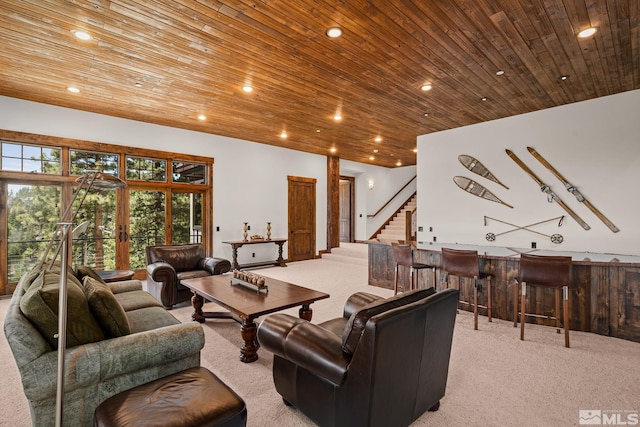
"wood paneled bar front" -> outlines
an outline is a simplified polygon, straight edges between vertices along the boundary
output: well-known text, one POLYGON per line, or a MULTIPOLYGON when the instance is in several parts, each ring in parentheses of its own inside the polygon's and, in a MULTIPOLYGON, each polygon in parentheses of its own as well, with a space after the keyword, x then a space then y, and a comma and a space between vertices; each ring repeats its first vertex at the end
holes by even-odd
MULTIPOLYGON (((589 332, 640 342, 640 257, 636 256, 539 250, 531 253, 539 255, 572 255, 572 283, 570 289, 570 329, 589 332)), ((418 271, 418 288, 434 287, 438 290, 445 288, 440 247, 478 250, 480 271, 494 276, 492 283, 492 314, 494 318, 513 321, 514 292, 519 270, 519 255, 530 250, 453 244, 421 245, 414 250, 415 261, 436 266, 435 284, 431 271, 418 271)), ((392 248, 389 243, 369 242, 369 285, 391 289, 394 285, 394 269, 392 248)), ((554 290, 539 288, 529 288, 526 312, 545 316, 554 311, 554 290)), ((461 300, 471 300, 472 286, 470 280, 451 276, 451 287, 459 287, 461 279, 462 283, 461 300)), ((409 289, 410 277, 401 271, 398 284, 399 290, 409 289)), ((542 317, 527 318, 527 322, 549 325, 555 324, 550 320, 542 317)), ((486 305, 487 294, 480 293, 479 304, 486 305)), ((469 306, 461 305, 460 309, 471 310, 469 306)))

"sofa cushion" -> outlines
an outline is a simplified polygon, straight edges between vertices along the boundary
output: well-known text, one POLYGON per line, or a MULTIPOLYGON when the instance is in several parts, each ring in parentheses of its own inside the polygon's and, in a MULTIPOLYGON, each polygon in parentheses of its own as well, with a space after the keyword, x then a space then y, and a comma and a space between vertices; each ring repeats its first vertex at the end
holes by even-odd
POLYGON ((367 322, 371 317, 397 307, 415 302, 435 293, 435 288, 429 288, 427 289, 420 289, 403 293, 387 299, 382 299, 366 305, 351 315, 344 329, 343 336, 343 351, 349 354, 353 354, 367 322))
MULTIPOLYGON (((58 347, 57 338, 53 338, 58 331, 58 300, 60 275, 52 271, 42 271, 20 300, 20 310, 40 332, 53 348, 58 347)), ((83 344, 103 340, 105 337, 100 326, 90 311, 83 289, 72 280, 67 280, 67 332, 66 343, 68 348, 83 344)))
POLYGON ((162 307, 149 307, 128 311, 126 313, 131 329, 132 334, 161 328, 173 325, 180 324, 181 322, 165 309, 162 307))
POLYGON ((126 312, 142 308, 153 307, 163 307, 159 301, 146 291, 140 290, 124 292, 114 294, 119 303, 126 312))
POLYGON ((130 334, 131 330, 124 310, 108 286, 88 275, 84 277, 84 291, 91 311, 97 320, 107 338, 114 338, 130 334))
POLYGON ((84 277, 88 276, 103 284, 106 283, 97 273, 97 272, 90 267, 85 265, 77 265, 75 274, 78 279, 84 283, 84 277))

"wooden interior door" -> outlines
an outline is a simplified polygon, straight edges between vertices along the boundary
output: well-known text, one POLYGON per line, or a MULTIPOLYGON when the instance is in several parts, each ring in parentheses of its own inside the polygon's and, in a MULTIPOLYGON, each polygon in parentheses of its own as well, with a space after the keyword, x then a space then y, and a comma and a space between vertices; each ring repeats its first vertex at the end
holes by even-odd
POLYGON ((315 258, 316 238, 316 179, 288 176, 288 261, 295 261, 311 259, 315 258))
POLYGON ((353 242, 353 215, 354 209, 353 196, 354 178, 348 177, 341 177, 339 183, 339 236, 340 242, 353 242))

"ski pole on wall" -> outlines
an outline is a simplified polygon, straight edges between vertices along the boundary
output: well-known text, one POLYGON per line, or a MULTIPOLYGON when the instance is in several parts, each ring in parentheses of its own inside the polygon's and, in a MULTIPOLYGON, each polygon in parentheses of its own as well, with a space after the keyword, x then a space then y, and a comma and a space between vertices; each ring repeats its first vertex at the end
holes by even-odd
POLYGON ((563 236, 559 234, 548 235, 528 228, 531 227, 542 224, 557 220, 559 220, 558 227, 562 226, 565 216, 562 216, 540 221, 522 226, 518 226, 518 225, 495 218, 484 216, 484 225, 487 226, 487 220, 492 220, 504 224, 509 225, 516 228, 499 233, 487 233, 485 236, 486 240, 491 241, 495 241, 497 237, 506 234, 520 230, 524 230, 533 233, 550 238, 552 243, 559 244, 563 242, 563 236))
POLYGON ((550 203, 555 201, 559 205, 586 230, 590 230, 590 226, 583 220, 568 206, 552 191, 550 187, 543 182, 526 164, 519 159, 515 153, 508 149, 506 149, 506 154, 531 177, 539 186, 542 192, 546 193, 548 202, 550 203))
POLYGON ((583 196, 576 187, 575 187, 564 178, 562 174, 545 159, 532 147, 527 147, 528 151, 557 178, 561 181, 569 193, 573 194, 579 202, 583 203, 590 210, 614 233, 620 230, 583 196))

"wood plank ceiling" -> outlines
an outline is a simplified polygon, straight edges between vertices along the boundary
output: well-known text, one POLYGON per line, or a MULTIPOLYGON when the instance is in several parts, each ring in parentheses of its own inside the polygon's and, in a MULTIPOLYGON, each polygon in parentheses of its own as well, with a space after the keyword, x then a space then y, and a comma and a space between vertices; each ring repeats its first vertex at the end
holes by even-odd
POLYGON ((390 167, 415 164, 416 136, 640 88, 639 0, 235 0, 1 0, 0 5, 0 91, 2 95, 148 122, 232 137, 324 155, 334 148, 340 158, 390 167), (341 38, 329 39, 324 32, 335 25, 345 30, 341 38), (88 41, 77 40, 71 32, 76 29, 87 31, 94 37, 88 41), (577 39, 578 31, 593 26, 598 30, 593 37, 577 39), (241 91, 245 83, 253 87, 251 94, 241 91), (69 85, 80 89, 79 94, 66 91, 69 85), (342 121, 333 121, 334 114, 341 113, 342 121), (420 89, 427 83, 433 87, 428 92, 420 89))

